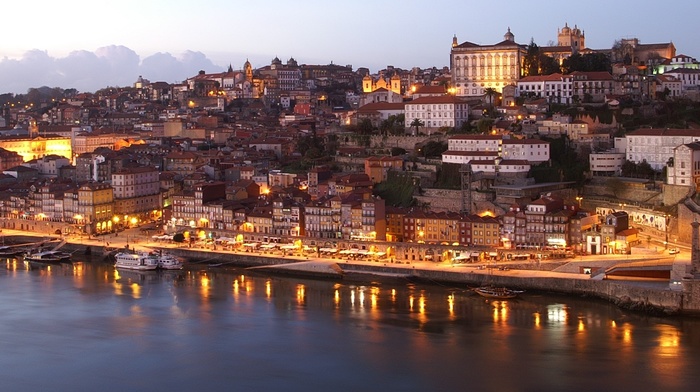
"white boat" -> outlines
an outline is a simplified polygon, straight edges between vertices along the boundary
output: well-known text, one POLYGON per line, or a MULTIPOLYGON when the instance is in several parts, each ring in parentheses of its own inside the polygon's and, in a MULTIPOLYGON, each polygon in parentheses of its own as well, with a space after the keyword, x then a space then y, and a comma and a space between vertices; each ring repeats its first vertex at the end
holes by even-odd
POLYGON ((52 263, 66 262, 70 260, 72 254, 68 253, 54 250, 49 250, 45 251, 37 251, 29 252, 24 256, 24 260, 33 262, 52 263))
POLYGON ((156 253, 151 255, 157 258, 157 262, 158 268, 162 269, 171 270, 178 270, 183 268, 183 264, 180 259, 172 255, 163 253, 159 254, 156 253))
POLYGON ((138 270, 154 270, 158 268, 158 259, 154 257, 150 254, 145 252, 139 252, 135 253, 122 251, 117 253, 115 256, 115 268, 138 270))

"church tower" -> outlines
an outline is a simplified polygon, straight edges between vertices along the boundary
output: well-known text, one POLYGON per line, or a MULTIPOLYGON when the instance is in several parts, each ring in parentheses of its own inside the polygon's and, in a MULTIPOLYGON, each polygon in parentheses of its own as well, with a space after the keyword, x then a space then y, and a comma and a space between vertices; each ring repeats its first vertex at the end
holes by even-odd
POLYGON ((29 119, 28 134, 29 138, 35 138, 39 136, 39 128, 35 119, 33 118, 29 119))
POLYGON ((245 79, 246 80, 252 82, 253 80, 253 71, 251 63, 247 60, 246 61, 244 65, 245 79))
POLYGON ((362 80, 363 92, 365 93, 369 93, 373 91, 373 82, 372 78, 368 73, 362 80))
POLYGON ((458 41, 456 35, 456 33, 453 37, 452 44, 453 49, 454 47, 458 46, 458 41))
POLYGON ((390 87, 391 91, 397 94, 401 94, 401 77, 396 73, 391 77, 390 82, 390 87))

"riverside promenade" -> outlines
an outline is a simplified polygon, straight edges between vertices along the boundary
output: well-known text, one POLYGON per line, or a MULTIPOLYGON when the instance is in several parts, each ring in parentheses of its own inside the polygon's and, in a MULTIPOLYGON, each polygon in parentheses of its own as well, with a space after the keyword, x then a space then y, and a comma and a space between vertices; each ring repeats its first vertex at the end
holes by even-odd
MULTIPOLYGON (((530 291, 553 292, 570 295, 594 297, 612 302, 623 308, 668 315, 700 315, 700 288, 697 282, 683 282, 683 287, 672 291, 667 281, 637 280, 605 280, 605 274, 592 275, 579 272, 582 266, 604 269, 619 264, 669 263, 669 256, 653 250, 634 249, 633 255, 612 255, 577 257, 573 259, 531 262, 519 262, 499 263, 497 269, 494 264, 486 262, 480 263, 454 264, 450 262, 415 261, 408 263, 393 263, 389 260, 368 261, 310 256, 282 255, 251 251, 191 248, 184 244, 158 242, 144 236, 120 232, 118 236, 111 235, 94 238, 68 236, 64 248, 82 255, 88 250, 93 255, 102 254, 106 248, 123 248, 128 245, 131 249, 163 250, 188 260, 186 267, 193 270, 208 266, 227 267, 244 267, 253 272, 280 274, 331 279, 371 282, 382 279, 399 279, 446 285, 477 286, 488 284, 511 287, 530 291)), ((50 236, 23 231, 3 229, 2 235, 9 240, 27 242, 51 238, 58 240, 60 236, 50 236)), ((676 256, 675 263, 689 264, 689 252, 676 256)))

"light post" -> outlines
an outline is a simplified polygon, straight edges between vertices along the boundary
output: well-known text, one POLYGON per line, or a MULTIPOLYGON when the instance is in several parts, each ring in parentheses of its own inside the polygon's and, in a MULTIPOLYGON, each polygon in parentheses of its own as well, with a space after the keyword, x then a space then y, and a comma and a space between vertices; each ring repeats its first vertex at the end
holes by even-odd
POLYGON ((665 244, 665 249, 668 249, 668 234, 669 236, 668 229, 670 216, 669 214, 665 214, 665 244))

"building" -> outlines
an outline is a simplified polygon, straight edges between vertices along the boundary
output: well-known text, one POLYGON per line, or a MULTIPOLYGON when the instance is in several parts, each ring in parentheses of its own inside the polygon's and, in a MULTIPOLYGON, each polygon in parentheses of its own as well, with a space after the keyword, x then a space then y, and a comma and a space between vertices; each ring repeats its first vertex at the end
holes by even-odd
POLYGON ((85 231, 89 233, 99 233, 112 231, 113 227, 114 209, 114 193, 111 185, 104 183, 88 182, 78 188, 78 214, 75 218, 77 224, 84 224, 85 231))
POLYGON ((65 158, 72 159, 72 154, 71 139, 64 137, 46 135, 32 138, 24 136, 6 136, 0 138, 0 147, 8 151, 15 152, 21 156, 24 161, 41 158, 48 155, 57 155, 65 158))
POLYGON ((422 126, 429 134, 443 127, 450 127, 448 128, 460 127, 469 120, 469 106, 468 102, 453 95, 445 95, 441 96, 429 96, 421 97, 405 103, 405 126, 407 130, 412 129, 414 120, 418 120, 424 125, 422 126))
POLYGON ((465 164, 473 160, 488 160, 500 157, 506 160, 514 160, 518 161, 525 160, 532 164, 535 163, 547 162, 550 158, 550 152, 549 143, 538 139, 507 139, 500 135, 457 135, 448 139, 448 150, 442 154, 442 162, 447 163, 465 164))
POLYGON ((700 130, 696 129, 660 129, 644 128, 630 132, 625 135, 626 141, 626 159, 637 164, 645 161, 655 170, 661 170, 669 161, 674 155, 674 149, 683 144, 687 144, 700 141, 700 130))
POLYGON ((158 218, 161 213, 160 211, 163 207, 162 198, 160 190, 160 182, 158 170, 152 167, 137 167, 133 168, 125 168, 119 171, 112 173, 111 183, 114 190, 115 206, 115 214, 119 216, 123 216, 123 224, 137 224, 142 220, 158 218))
POLYGON ((453 40, 450 56, 450 69, 453 87, 457 96, 483 96, 490 87, 500 94, 505 86, 514 85, 521 78, 523 57, 528 53, 525 45, 516 44, 514 36, 508 28, 503 41, 492 45, 480 45, 470 42, 458 43, 456 35, 453 40))
POLYGON ((516 97, 528 97, 545 98, 549 103, 568 104, 573 104, 573 76, 556 73, 548 75, 527 76, 517 81, 516 97))
POLYGON ((694 143, 683 144, 678 146, 673 149, 673 161, 667 165, 667 184, 672 185, 685 186, 698 188, 700 185, 700 142, 692 142, 694 143))
POLYGON ((614 80, 611 74, 607 72, 586 72, 576 71, 571 74, 573 81, 572 100, 575 102, 605 102, 606 96, 614 94, 615 90, 615 85, 614 80))
POLYGON ((366 159, 364 163, 365 169, 365 173, 373 183, 379 183, 387 180, 389 171, 403 171, 404 165, 404 161, 402 157, 394 156, 384 156, 380 157, 374 156, 366 159))
POLYGON ((625 161, 626 156, 624 152, 610 151, 602 152, 591 153, 589 156, 589 165, 592 176, 611 176, 620 175, 622 167, 625 161))

